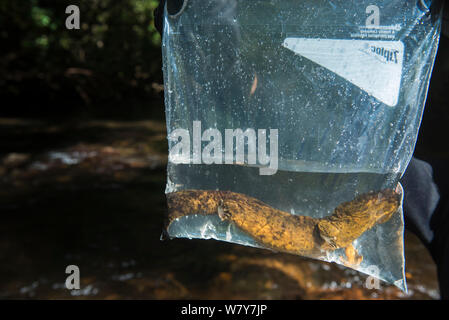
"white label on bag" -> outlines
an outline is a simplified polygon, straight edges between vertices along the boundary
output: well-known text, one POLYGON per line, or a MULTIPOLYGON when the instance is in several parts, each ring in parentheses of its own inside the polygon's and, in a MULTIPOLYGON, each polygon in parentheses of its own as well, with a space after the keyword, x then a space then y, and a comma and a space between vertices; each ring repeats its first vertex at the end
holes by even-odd
POLYGON ((284 47, 326 68, 350 82, 385 104, 394 107, 398 102, 402 75, 402 71, 404 52, 404 44, 400 41, 365 40, 353 39, 355 40, 334 39, 296 38, 285 38, 283 45, 284 47))

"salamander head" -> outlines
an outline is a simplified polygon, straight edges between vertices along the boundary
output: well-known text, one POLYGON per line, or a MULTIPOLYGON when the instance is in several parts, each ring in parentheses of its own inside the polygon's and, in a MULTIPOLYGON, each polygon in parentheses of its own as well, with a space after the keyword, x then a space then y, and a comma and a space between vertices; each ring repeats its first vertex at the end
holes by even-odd
POLYGON ((372 192, 359 196, 353 200, 339 205, 331 216, 320 220, 317 225, 317 230, 320 238, 324 242, 321 248, 329 250, 346 247, 359 237, 366 231, 378 224, 387 222, 398 210, 401 200, 401 189, 391 190, 393 189, 386 189, 378 192, 372 192))

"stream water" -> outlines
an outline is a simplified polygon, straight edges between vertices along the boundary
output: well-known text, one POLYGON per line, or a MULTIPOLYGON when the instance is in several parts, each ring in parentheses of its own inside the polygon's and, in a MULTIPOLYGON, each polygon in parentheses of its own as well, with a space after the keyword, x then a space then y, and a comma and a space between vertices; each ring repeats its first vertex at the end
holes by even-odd
MULTIPOLYGON (((0 119, 0 139, 2 146, 0 157, 0 298, 79 299, 172 299, 176 298, 223 299, 438 299, 435 267, 426 250, 412 234, 406 233, 405 242, 407 265, 408 295, 382 282, 380 290, 369 290, 365 288, 366 275, 337 265, 269 251, 216 241, 179 239, 168 241, 159 241, 167 206, 164 194, 166 179, 166 145, 164 123, 160 121, 121 122, 117 121, 92 121, 79 124, 51 123, 13 119, 0 119), (65 268, 72 264, 79 266, 81 275, 81 289, 69 291, 65 287, 65 268)), ((320 204, 311 200, 311 204, 303 204, 301 209, 320 204)))

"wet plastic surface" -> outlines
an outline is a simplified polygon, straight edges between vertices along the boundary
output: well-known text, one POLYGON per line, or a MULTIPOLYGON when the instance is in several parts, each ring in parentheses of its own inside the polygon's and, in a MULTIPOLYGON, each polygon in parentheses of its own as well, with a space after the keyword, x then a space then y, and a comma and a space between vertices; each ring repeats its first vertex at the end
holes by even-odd
MULTIPOLYGON (((432 7, 432 13, 418 1, 253 1, 189 0, 178 14, 165 16, 163 43, 166 110, 170 151, 179 145, 178 129, 188 133, 189 151, 171 157, 168 167, 167 194, 186 190, 219 190, 236 192, 255 198, 276 209, 295 215, 322 219, 331 215, 338 206, 368 192, 389 189, 394 190, 412 155, 417 136, 439 38, 440 21, 438 6, 432 7), (254 130, 260 146, 260 130, 270 131, 269 151, 273 151, 272 140, 278 140, 276 171, 273 175, 260 175, 260 168, 268 165, 257 155, 257 161, 252 163, 249 154, 241 161, 225 164, 226 156, 221 147, 226 144, 226 130, 254 130), (214 149, 215 165, 203 164, 207 142, 215 142, 201 130, 218 130, 221 143, 214 149)), ((376 223, 351 244, 363 260, 350 266, 355 269, 376 276, 405 290, 402 208, 398 207, 397 214, 384 223, 376 223)), ((167 230, 172 237, 211 238, 259 247, 261 242, 215 215, 204 215, 200 212, 187 212, 186 216, 173 222, 167 230)), ((348 259, 348 252, 342 249, 324 253, 322 260, 339 263, 348 259)), ((249 153, 251 149, 249 137, 245 145, 249 153)))

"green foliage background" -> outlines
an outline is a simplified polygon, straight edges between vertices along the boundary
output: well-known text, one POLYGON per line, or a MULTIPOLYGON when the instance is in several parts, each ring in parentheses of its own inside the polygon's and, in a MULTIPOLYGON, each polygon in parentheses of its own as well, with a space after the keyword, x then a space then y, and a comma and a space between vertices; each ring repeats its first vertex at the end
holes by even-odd
POLYGON ((0 113, 5 115, 17 113, 35 115, 86 111, 94 113, 99 110, 124 109, 124 104, 141 105, 152 101, 156 94, 152 83, 162 83, 160 49, 160 36, 155 29, 153 21, 153 11, 158 5, 158 0, 1 0, 0 5, 0 78, 0 113), (68 15, 64 12, 69 5, 78 5, 81 13, 81 30, 69 30, 64 26, 68 15))

